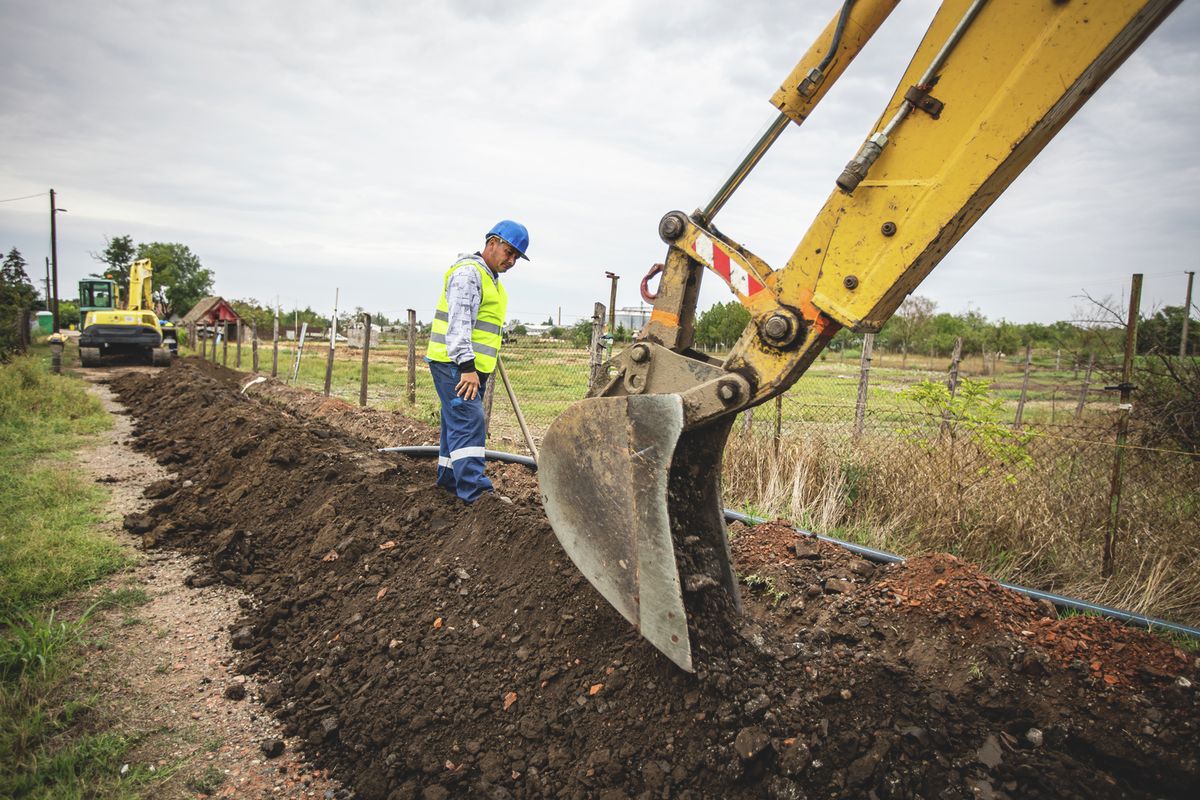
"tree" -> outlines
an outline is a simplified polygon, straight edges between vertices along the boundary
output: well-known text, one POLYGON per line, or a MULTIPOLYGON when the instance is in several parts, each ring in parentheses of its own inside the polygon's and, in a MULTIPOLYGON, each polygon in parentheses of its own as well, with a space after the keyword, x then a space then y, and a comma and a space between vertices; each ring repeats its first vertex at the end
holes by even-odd
POLYGON ((9 353, 23 348, 27 340, 25 334, 21 327, 24 319, 23 312, 30 311, 37 294, 25 270, 26 263, 20 252, 14 246, 7 255, 0 270, 0 361, 6 360, 9 353))
POLYGON ((885 325, 881 331, 901 347, 905 364, 909 350, 925 348, 937 302, 929 298, 910 294, 902 302, 894 315, 885 325))
POLYGON ((749 311, 737 301, 730 301, 724 304, 718 303, 700 315, 695 327, 695 341, 701 348, 727 348, 737 341, 750 319, 749 311))
POLYGON ((568 330, 567 335, 573 347, 586 349, 590 347, 591 343, 593 324, 591 320, 585 319, 577 322, 568 330))
POLYGON ((90 253, 91 257, 104 265, 103 274, 93 274, 89 277, 107 277, 117 282, 118 286, 127 286, 131 264, 134 259, 135 249, 131 236, 126 235, 112 238, 105 237, 106 247, 101 253, 90 253))
POLYGON ((189 310, 201 299, 211 293, 213 282, 212 271, 203 268, 199 258, 184 244, 154 242, 139 244, 136 251, 136 259, 150 259, 153 266, 153 279, 155 292, 164 299, 164 315, 183 314, 189 310))

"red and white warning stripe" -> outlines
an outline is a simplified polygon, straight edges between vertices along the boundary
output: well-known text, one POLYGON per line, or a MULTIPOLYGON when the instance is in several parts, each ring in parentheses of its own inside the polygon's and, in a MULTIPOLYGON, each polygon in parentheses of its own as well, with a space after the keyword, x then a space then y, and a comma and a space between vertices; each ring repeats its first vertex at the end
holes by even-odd
POLYGON ((707 264, 725 280, 735 292, 744 297, 751 297, 765 288, 759 281, 740 264, 734 260, 709 237, 703 233, 699 233, 692 247, 699 260, 707 264))

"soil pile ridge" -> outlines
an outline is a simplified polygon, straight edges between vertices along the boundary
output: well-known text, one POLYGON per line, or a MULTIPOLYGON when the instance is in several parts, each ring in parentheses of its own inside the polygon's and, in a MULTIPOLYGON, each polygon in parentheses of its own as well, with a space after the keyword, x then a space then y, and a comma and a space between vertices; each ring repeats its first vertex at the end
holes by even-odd
POLYGON ((145 514, 128 517, 125 526, 148 544, 205 554, 211 573, 201 578, 240 586, 257 600, 233 632, 242 670, 268 683, 262 698, 320 762, 367 800, 419 797, 997 797, 1191 797, 1200 791, 1195 660, 1154 637, 1094 620, 1060 621, 950 556, 932 556, 885 569, 775 524, 732 529, 735 565, 744 582, 746 611, 740 620, 705 620, 695 676, 682 673, 638 636, 583 580, 557 544, 537 499, 535 480, 521 467, 504 467, 493 476, 512 504, 491 496, 469 507, 433 486, 433 465, 387 453, 322 421, 240 394, 236 373, 194 366, 188 359, 152 376, 124 375, 113 384, 137 420, 136 444, 179 474, 146 490, 158 502, 145 514))

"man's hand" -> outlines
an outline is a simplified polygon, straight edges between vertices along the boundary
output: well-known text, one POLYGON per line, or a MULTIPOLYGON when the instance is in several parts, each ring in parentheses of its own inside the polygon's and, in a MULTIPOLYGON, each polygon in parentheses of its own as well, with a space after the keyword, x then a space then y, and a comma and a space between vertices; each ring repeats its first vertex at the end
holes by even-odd
POLYGON ((473 400, 478 396, 480 384, 478 374, 475 372, 460 373, 460 379, 455 388, 456 394, 466 400, 473 400))

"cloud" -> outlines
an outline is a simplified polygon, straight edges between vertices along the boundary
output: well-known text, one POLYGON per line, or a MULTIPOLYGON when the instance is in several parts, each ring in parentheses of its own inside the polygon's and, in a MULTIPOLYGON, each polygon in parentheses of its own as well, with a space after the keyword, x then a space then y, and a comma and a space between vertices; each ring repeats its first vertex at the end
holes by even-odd
MULTIPOLYGON (((6 157, 0 165, 0 199, 56 187, 69 213, 60 218, 60 286, 67 297, 107 235, 184 242, 215 272, 220 293, 325 308, 339 286, 344 303, 396 316, 411 306, 428 318, 444 268, 502 216, 520 219, 531 227, 533 260, 508 275, 514 317, 540 319, 562 307, 565 321, 589 315, 593 300, 607 301, 606 269, 622 274, 618 305, 636 304, 639 276, 666 252, 655 231, 663 212, 703 205, 775 112, 766 100, 837 6, 781 10, 765 0, 676 4, 511 2, 151 3, 141 0, 96 4, 77 2, 8 4, 0 14, 6 33, 0 103, 6 157)), ((1047 321, 1068 316, 1079 288, 1125 285, 1134 269, 1163 277, 1146 302, 1179 302, 1168 278, 1194 266, 1199 235, 1194 224, 1200 175, 1187 159, 1200 91, 1196 84, 1200 12, 1184 3, 1008 191, 920 290, 953 312, 970 303, 990 316, 1047 321)), ((903 4, 804 127, 788 131, 722 213, 720 227, 778 267, 785 263, 845 163, 872 129, 935 5, 927 0, 903 4)), ((0 247, 18 246, 35 265, 48 249, 44 200, 0 204, 0 247)), ((729 297, 717 280, 708 279, 702 305, 729 297)))

